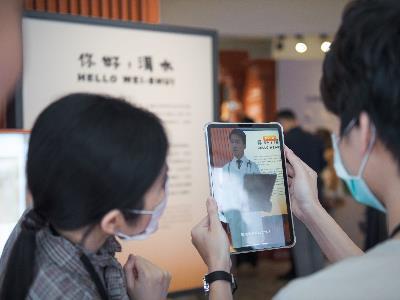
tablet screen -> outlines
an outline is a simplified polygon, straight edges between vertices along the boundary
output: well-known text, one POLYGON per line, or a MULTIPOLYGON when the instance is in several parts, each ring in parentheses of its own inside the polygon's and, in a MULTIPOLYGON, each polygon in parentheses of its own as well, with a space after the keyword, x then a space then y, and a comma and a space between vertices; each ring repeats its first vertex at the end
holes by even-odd
POLYGON ((218 204, 220 219, 230 238, 232 253, 271 249, 291 246, 294 242, 294 237, 287 184, 282 132, 280 125, 276 123, 264 124, 230 124, 212 123, 207 125, 207 141, 211 192, 218 204))

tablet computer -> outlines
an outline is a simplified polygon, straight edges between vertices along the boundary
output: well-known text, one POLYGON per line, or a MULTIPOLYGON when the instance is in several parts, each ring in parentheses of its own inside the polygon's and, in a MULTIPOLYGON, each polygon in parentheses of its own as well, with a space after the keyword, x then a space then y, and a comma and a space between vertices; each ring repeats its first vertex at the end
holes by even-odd
POLYGON ((244 123, 207 123, 205 129, 209 174, 211 193, 218 203, 219 217, 229 237, 231 245, 231 253, 239 253, 291 247, 295 244, 295 237, 288 188, 285 159, 283 129, 279 123, 264 123, 260 124, 244 123))

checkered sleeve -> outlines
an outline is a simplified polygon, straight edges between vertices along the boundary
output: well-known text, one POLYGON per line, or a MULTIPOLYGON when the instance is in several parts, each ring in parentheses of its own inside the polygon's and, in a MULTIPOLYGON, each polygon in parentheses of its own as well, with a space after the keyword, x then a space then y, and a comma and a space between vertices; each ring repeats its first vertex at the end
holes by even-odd
POLYGON ((79 282, 80 278, 72 275, 72 274, 63 272, 55 266, 53 267, 48 267, 39 271, 30 289, 27 299, 34 300, 76 299, 88 300, 91 299, 100 299, 98 295, 96 298, 97 292, 91 289, 86 285, 79 282))

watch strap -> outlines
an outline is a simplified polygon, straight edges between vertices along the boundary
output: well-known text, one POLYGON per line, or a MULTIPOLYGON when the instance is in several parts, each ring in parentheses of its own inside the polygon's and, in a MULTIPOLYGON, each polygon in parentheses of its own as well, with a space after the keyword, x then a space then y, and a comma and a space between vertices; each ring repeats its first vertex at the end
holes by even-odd
POLYGON ((210 285, 214 282, 220 280, 226 281, 230 283, 231 284, 232 292, 233 293, 237 290, 237 286, 236 282, 232 274, 225 271, 214 271, 204 276, 204 289, 206 293, 209 292, 210 285))
POLYGON ((225 271, 215 271, 205 275, 205 278, 206 282, 210 284, 215 281, 220 280, 224 280, 229 282, 232 283, 232 274, 229 273, 225 271))

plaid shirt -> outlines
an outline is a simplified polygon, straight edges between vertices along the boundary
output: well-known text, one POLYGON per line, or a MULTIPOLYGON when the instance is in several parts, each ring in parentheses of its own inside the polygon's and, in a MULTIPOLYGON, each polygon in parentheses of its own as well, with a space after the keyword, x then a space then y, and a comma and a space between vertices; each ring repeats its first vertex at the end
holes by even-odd
MULTIPOLYGON (((26 299, 101 299, 93 281, 80 260, 81 248, 73 244, 63 237, 52 234, 49 228, 44 228, 37 233, 36 240, 37 244, 35 269, 36 267, 37 272, 26 299)), ((121 251, 121 247, 114 237, 108 239, 102 247, 96 254, 84 251, 98 273, 108 294, 109 299, 118 299, 129 300, 126 289, 125 276, 121 266, 114 256, 115 252, 121 251)), ((8 246, 12 247, 13 241, 9 240, 3 254, 9 252, 8 246)), ((16 238, 17 234, 13 234, 10 239, 16 238)), ((19 227, 13 231, 19 232, 19 227)))

